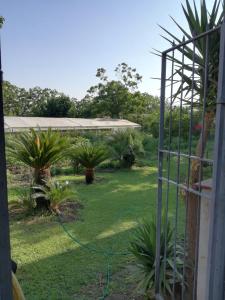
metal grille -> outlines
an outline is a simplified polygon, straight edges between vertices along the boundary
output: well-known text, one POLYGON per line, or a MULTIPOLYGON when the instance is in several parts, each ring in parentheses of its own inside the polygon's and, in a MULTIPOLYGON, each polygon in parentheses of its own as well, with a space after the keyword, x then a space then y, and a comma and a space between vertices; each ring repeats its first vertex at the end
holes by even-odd
MULTIPOLYGON (((225 137, 225 127, 224 123, 225 113, 221 117, 221 105, 224 105, 225 91, 224 50, 225 36, 224 23, 222 26, 206 32, 187 41, 183 40, 179 45, 173 44, 171 48, 162 53, 161 89, 160 125, 159 148, 158 200, 157 215, 157 246, 156 269, 156 294, 159 299, 167 298, 174 299, 224 299, 215 297, 216 294, 212 294, 214 282, 220 282, 212 276, 213 270, 217 270, 218 261, 213 261, 216 253, 224 256, 224 251, 218 241, 214 239, 220 223, 220 232, 225 230, 225 206, 220 205, 221 215, 219 224, 218 217, 217 202, 222 203, 222 198, 225 194, 224 190, 225 184, 225 164, 223 160, 221 165, 218 155, 224 156, 222 148, 225 137), (218 183, 220 183, 221 190, 218 196, 218 183), (209 285, 211 289, 209 298, 209 285)), ((222 265, 220 274, 216 271, 222 282, 224 282, 224 259, 222 265)), ((218 294, 218 283, 216 289, 218 294)))

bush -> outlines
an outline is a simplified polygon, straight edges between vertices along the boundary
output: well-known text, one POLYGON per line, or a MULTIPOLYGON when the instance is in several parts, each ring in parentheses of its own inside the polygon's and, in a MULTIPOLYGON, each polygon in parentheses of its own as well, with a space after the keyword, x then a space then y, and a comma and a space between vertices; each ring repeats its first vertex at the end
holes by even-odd
POLYGON ((121 167, 124 167, 131 168, 134 163, 135 163, 136 157, 139 154, 144 154, 143 142, 143 138, 141 134, 137 131, 133 129, 128 129, 126 130, 120 130, 116 131, 109 137, 108 142, 109 147, 111 151, 112 160, 116 160, 119 161, 121 167))
MULTIPOLYGON (((130 250, 135 257, 137 261, 138 267, 141 274, 139 286, 143 288, 146 294, 151 298, 153 297, 155 284, 155 272, 156 250, 156 223, 155 218, 150 221, 144 221, 135 231, 133 240, 130 243, 130 250)), ((176 276, 176 280, 175 282, 176 286, 181 284, 183 277, 182 273, 183 269, 183 264, 181 259, 184 255, 184 250, 182 246, 177 242, 175 265, 174 269, 174 254, 173 233, 173 229, 169 220, 167 222, 167 227, 166 232, 163 231, 165 227, 166 221, 165 214, 163 217, 161 237, 161 246, 160 253, 161 251, 160 272, 160 288, 162 292, 165 288, 166 295, 172 295, 173 273, 175 272, 176 276), (164 257, 165 241, 167 241, 166 245, 167 253, 166 262, 164 262, 164 257), (165 274, 164 271, 164 265, 165 267, 165 274)))
POLYGON ((96 145, 93 145, 89 143, 85 144, 81 144, 80 147, 76 148, 75 151, 75 155, 79 163, 86 169, 85 172, 86 183, 89 184, 93 183, 94 179, 94 171, 95 167, 96 167, 105 160, 107 159, 108 155, 108 153, 105 147, 96 145))
POLYGON ((35 192, 32 196, 34 199, 39 198, 43 198, 48 202, 50 207, 52 211, 60 214, 59 207, 59 205, 67 200, 69 200, 73 199, 75 195, 74 191, 70 188, 69 183, 67 180, 65 183, 61 183, 57 181, 51 180, 45 183, 47 184, 44 186, 39 186, 33 187, 35 191, 35 192))

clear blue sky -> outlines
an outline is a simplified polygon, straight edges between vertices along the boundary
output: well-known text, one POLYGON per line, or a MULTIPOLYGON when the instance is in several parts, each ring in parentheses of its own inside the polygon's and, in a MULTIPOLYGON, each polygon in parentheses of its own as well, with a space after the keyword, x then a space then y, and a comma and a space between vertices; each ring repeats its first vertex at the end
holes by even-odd
MULTIPOLYGON (((156 24, 161 24, 173 31, 176 30, 168 15, 173 15, 180 24, 184 23, 180 0, 41 0, 1 0, 0 15, 5 16, 6 22, 2 30, 2 52, 4 79, 9 81, 19 86, 27 88, 37 86, 54 88, 79 99, 85 95, 87 88, 96 83, 95 74, 98 67, 106 68, 110 77, 113 77, 113 71, 118 63, 125 62, 136 68, 143 77, 143 81, 140 87, 141 90, 154 94, 158 94, 159 81, 151 80, 151 77, 160 76, 160 59, 150 54, 151 48, 164 49, 169 45, 160 37, 161 31, 156 24)), ((208 0, 209 4, 214 1, 208 0)))

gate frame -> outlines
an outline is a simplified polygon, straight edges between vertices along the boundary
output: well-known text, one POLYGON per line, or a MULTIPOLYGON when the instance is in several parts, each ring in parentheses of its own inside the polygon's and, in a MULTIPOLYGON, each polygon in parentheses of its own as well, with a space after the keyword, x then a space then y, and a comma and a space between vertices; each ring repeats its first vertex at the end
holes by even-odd
MULTIPOLYGON (((209 250, 209 256, 207 260, 207 273, 206 292, 207 296, 206 300, 224 300, 225 292, 225 19, 222 24, 216 28, 209 30, 202 34, 174 46, 163 52, 161 56, 162 61, 161 70, 160 110, 159 144, 158 155, 158 176, 157 221, 156 244, 155 282, 155 296, 157 300, 163 300, 163 297, 160 293, 160 243, 162 204, 162 186, 163 180, 162 176, 163 168, 163 154, 167 151, 163 151, 164 133, 164 110, 165 102, 166 80, 166 71, 167 55, 168 53, 209 34, 217 30, 220 30, 220 42, 219 63, 218 84, 216 106, 216 122, 213 159, 213 183, 212 196, 210 210, 210 236, 208 248, 209 250)), ((190 188, 189 192, 194 192, 190 188)), ((202 195, 198 193, 200 197, 202 195)))
POLYGON ((9 300, 13 299, 12 296, 12 278, 10 248, 9 225, 8 203, 7 188, 6 160, 5 151, 5 141, 4 124, 3 101, 3 86, 2 88, 3 80, 3 75, 1 61, 1 42, 0 45, 0 189, 1 193, 0 202, 0 300, 9 300))
POLYGON ((224 281, 225 277, 225 20, 224 20, 221 27, 220 46, 219 66, 218 89, 216 107, 217 105, 216 114, 216 126, 214 150, 213 182, 212 196, 210 210, 210 236, 209 245, 208 270, 207 299, 209 300, 213 299, 222 300, 224 299, 225 285, 224 281))

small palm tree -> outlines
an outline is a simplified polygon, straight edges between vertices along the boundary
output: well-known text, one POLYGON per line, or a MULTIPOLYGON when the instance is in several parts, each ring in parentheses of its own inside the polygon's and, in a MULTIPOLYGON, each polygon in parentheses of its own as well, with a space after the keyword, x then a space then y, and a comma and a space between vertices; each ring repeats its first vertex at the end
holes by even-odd
MULTIPOLYGON (((29 132, 25 132, 21 134, 15 139, 9 141, 8 148, 10 156, 30 167, 34 170, 34 183, 37 185, 45 185, 50 178, 51 177, 50 170, 51 165, 63 158, 65 154, 69 147, 68 142, 66 138, 61 136, 59 132, 53 132, 50 128, 46 131, 35 130, 31 128, 29 132)), ((36 198, 37 208, 48 207, 47 202, 42 198, 36 198)))
POLYGON ((47 181, 45 186, 40 186, 34 187, 35 193, 33 194, 33 198, 35 199, 40 198, 40 197, 45 199, 49 204, 51 210, 56 213, 59 214, 61 213, 59 208, 60 204, 75 197, 75 193, 71 188, 69 185, 69 182, 61 183, 57 181, 52 180, 48 180, 50 181, 47 181))
POLYGON ((89 184, 93 183, 94 179, 94 170, 96 166, 97 166, 107 158, 107 152, 105 148, 101 146, 96 146, 89 144, 82 144, 76 154, 77 158, 81 165, 85 167, 86 169, 85 173, 86 183, 89 184))

